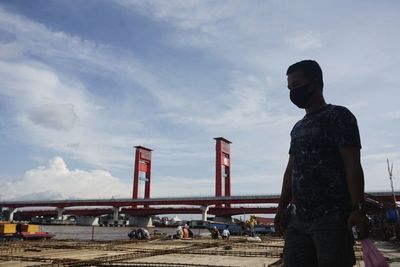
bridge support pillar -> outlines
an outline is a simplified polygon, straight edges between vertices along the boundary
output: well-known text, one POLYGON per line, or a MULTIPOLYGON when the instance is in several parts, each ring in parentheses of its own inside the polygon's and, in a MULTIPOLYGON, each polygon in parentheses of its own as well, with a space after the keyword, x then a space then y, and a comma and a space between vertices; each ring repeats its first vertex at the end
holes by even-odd
POLYGON ((151 216, 131 216, 133 217, 129 217, 129 224, 130 226, 143 227, 152 227, 153 225, 151 216))
POLYGON ((90 216, 76 216, 76 225, 91 226, 97 226, 99 221, 99 219, 98 217, 90 216))
POLYGON ((119 212, 121 211, 121 207, 113 207, 113 218, 114 224, 118 224, 119 218, 119 212))
POLYGON ((209 206, 201 206, 200 208, 202 212, 202 219, 203 221, 207 221, 207 213, 209 209, 209 206))
POLYGON ((13 222, 14 218, 14 215, 16 211, 16 209, 14 209, 10 208, 9 211, 10 211, 9 216, 9 221, 12 222, 13 222))
POLYGON ((65 209, 63 208, 57 208, 57 220, 62 220, 63 218, 63 213, 65 209))

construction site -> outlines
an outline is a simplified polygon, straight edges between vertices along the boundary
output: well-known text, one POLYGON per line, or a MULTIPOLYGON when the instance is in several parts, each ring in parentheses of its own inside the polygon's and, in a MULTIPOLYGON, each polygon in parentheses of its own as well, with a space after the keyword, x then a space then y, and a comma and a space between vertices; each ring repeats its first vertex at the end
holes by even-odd
MULTIPOLYGON (((56 240, 20 241, 0 242, 0 266, 146 266, 150 267, 163 266, 179 267, 186 266, 272 266, 283 266, 282 260, 283 240, 275 237, 263 237, 261 241, 255 241, 246 237, 232 237, 227 240, 222 239, 212 240, 208 237, 198 237, 190 239, 172 240, 164 236, 152 236, 150 240, 145 240, 94 241, 56 240)), ((363 266, 360 246, 355 246, 357 262, 357 266, 363 266)))

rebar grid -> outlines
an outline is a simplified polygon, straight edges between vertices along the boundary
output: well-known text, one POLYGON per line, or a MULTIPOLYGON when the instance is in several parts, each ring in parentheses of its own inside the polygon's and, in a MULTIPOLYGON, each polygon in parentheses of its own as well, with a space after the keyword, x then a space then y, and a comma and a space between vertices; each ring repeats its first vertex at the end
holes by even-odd
POLYGON ((104 266, 125 267, 129 266, 130 267, 180 267, 237 267, 235 266, 218 265, 198 264, 188 264, 172 263, 154 262, 150 263, 146 262, 137 262, 133 263, 108 263, 97 265, 102 267, 104 266))
MULTIPOLYGON (((282 253, 283 243, 274 242, 260 243, 238 242, 230 241, 226 242, 209 242, 205 243, 193 242, 186 242, 182 243, 172 242, 170 244, 167 242, 153 243, 158 245, 185 246, 160 249, 162 248, 140 248, 140 244, 149 244, 149 242, 138 241, 134 242, 130 241, 92 241, 78 242, 66 241, 28 242, 24 243, 20 242, 8 242, 0 245, 0 261, 28 261, 41 263, 35 266, 117 266, 143 266, 147 267, 154 266, 169 266, 173 267, 192 266, 219 266, 217 265, 187 264, 151 262, 126 262, 126 261, 147 258, 155 256, 171 254, 182 254, 221 256, 277 258, 277 262, 268 266, 274 267, 281 266, 277 263, 282 257, 282 253), (69 258, 57 259, 44 257, 8 255, 14 253, 42 251, 40 250, 49 251, 54 250, 55 254, 57 249, 70 249, 77 252, 81 249, 91 249, 109 251, 123 251, 127 253, 116 255, 103 256, 87 260, 69 258), (245 248, 262 249, 266 251, 244 251, 245 248), (211 248, 216 248, 216 250, 206 250, 211 248), (132 245, 132 247, 127 247, 127 245, 132 245), (232 250, 230 249, 242 249, 240 250, 232 250)), ((354 250, 359 253, 361 250, 360 246, 357 243, 354 250)), ((362 255, 357 252, 356 260, 362 261, 362 255)))

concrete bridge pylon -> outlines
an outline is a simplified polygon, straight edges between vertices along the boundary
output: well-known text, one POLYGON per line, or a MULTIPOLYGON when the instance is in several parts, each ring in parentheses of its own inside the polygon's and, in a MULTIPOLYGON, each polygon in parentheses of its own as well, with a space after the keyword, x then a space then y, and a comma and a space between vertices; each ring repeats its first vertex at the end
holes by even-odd
POLYGON ((200 209, 202 212, 202 221, 207 221, 207 214, 209 210, 210 206, 201 206, 200 209))
POLYGON ((58 220, 62 220, 63 218, 63 213, 65 209, 63 208, 57 208, 57 218, 58 220))

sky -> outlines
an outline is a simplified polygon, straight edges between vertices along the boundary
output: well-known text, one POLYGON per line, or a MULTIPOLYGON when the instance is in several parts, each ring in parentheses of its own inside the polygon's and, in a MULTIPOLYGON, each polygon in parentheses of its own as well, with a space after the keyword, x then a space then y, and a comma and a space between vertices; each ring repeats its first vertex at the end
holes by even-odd
POLYGON ((313 59, 319 61, 324 73, 324 94, 327 102, 348 107, 357 118, 362 142, 361 158, 365 176, 365 191, 390 191, 386 159, 393 163, 394 187, 399 190, 400 156, 400 74, 400 54, 397 47, 400 42, 400 3, 396 1, 342 1, 234 0, 202 1, 188 0, 150 1, 106 0, 44 1, 0 0, 0 200, 11 200, 131 197, 135 145, 153 148, 151 197, 210 196, 215 194, 215 137, 221 136, 231 141, 231 171, 232 195, 267 194, 280 194, 283 173, 287 163, 291 128, 305 113, 290 102, 285 73, 288 66, 303 59, 313 59))

